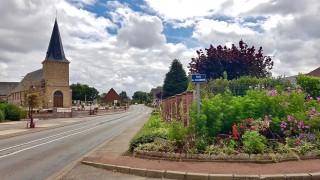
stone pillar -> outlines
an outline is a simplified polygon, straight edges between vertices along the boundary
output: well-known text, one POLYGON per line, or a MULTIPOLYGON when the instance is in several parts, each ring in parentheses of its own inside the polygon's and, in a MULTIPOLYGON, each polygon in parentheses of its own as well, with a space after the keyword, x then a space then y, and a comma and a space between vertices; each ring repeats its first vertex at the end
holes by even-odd
POLYGON ((187 114, 186 118, 187 116, 187 126, 191 125, 190 124, 190 109, 194 100, 195 96, 194 97, 194 93, 193 91, 190 91, 186 92, 186 97, 187 101, 186 106, 187 104, 187 111, 186 116, 187 114))
POLYGON ((182 118, 180 117, 182 117, 181 112, 182 114, 181 110, 181 106, 182 96, 183 95, 179 94, 177 95, 176 96, 176 105, 177 103, 176 110, 176 119, 181 122, 182 122, 182 118))

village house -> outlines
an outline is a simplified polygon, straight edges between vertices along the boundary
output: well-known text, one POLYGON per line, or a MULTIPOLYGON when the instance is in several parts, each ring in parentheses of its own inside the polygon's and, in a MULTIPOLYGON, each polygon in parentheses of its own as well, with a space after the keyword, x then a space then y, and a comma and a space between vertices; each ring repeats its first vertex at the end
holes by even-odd
POLYGON ((111 105, 115 105, 119 102, 120 103, 122 99, 121 98, 116 91, 112 88, 111 88, 107 94, 103 97, 101 97, 101 102, 102 104, 111 105))

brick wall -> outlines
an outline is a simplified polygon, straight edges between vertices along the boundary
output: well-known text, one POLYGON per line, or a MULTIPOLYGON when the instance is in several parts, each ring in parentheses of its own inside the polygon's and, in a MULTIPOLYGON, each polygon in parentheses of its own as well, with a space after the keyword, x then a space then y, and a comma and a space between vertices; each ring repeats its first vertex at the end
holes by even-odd
POLYGON ((190 123, 190 116, 189 118, 190 113, 190 109, 195 97, 195 93, 192 91, 188 91, 181 94, 176 95, 162 101, 162 108, 161 106, 162 113, 161 111, 162 118, 170 122, 174 119, 175 119, 181 122, 187 127, 190 123))

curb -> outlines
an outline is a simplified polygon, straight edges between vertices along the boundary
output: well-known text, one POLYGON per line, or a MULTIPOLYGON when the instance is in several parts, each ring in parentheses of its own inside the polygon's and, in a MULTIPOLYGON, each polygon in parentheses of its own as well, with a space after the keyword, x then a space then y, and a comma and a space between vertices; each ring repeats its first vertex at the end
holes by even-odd
POLYGON ((302 180, 320 179, 320 172, 312 173, 308 173, 286 174, 281 174, 259 175, 250 175, 228 174, 212 174, 200 173, 184 172, 165 170, 158 170, 138 168, 134 168, 126 166, 121 166, 109 164, 98 163, 87 161, 81 161, 81 163, 91 166, 115 172, 125 173, 126 174, 130 174, 138 176, 156 178, 176 179, 195 180, 257 180, 261 179, 268 180, 283 180, 287 179, 294 180, 299 180, 304 179, 302 180))

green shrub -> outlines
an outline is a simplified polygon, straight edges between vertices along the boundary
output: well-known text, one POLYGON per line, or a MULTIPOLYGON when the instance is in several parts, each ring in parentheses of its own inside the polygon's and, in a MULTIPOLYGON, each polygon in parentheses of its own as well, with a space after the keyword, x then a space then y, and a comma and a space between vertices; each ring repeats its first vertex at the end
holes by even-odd
MULTIPOLYGON (((253 89, 257 90, 261 90, 269 88, 270 89, 275 89, 277 86, 279 90, 284 90, 288 87, 289 87, 293 88, 294 86, 289 82, 285 79, 281 77, 275 78, 265 78, 245 77, 246 76, 231 80, 223 79, 219 79, 209 80, 208 82, 201 84, 201 97, 212 97, 213 95, 220 94, 224 94, 225 90, 228 89, 231 91, 232 95, 237 96, 243 96, 246 94, 247 90, 253 89)), ((188 90, 195 90, 195 87, 190 83, 188 87, 188 90)))
POLYGON ((300 74, 295 78, 297 78, 297 82, 305 92, 309 94, 314 98, 320 97, 320 78, 311 76, 303 75, 304 74, 300 74))
POLYGON ((6 119, 8 120, 19 121, 20 119, 20 108, 17 106, 13 104, 0 104, 0 109, 4 112, 5 116, 6 119))
POLYGON ((262 153, 266 148, 267 139, 263 136, 258 133, 260 132, 254 131, 246 131, 243 136, 242 143, 243 141, 243 147, 245 152, 251 154, 255 154, 262 153))
POLYGON ((206 148, 208 145, 207 141, 203 138, 198 138, 200 139, 196 139, 194 148, 198 151, 197 152, 201 153, 205 152, 206 148))
POLYGON ((304 143, 294 148, 296 149, 293 149, 299 153, 299 154, 304 155, 311 151, 316 149, 316 144, 311 143, 307 142, 305 143, 304 143))
POLYGON ((157 138, 153 140, 155 141, 153 142, 139 145, 136 149, 137 150, 153 151, 168 152, 173 152, 175 149, 174 143, 171 141, 166 140, 166 139, 157 138))
POLYGON ((142 130, 145 129, 155 129, 163 127, 166 128, 168 127, 168 124, 163 120, 159 114, 154 114, 156 115, 152 115, 149 119, 144 125, 142 128, 142 130))
POLYGON ((151 115, 151 116, 141 129, 131 141, 130 144, 129 151, 131 152, 137 147, 143 144, 154 142, 154 140, 158 138, 167 139, 168 137, 168 131, 169 127, 167 123, 161 119, 162 118, 158 115, 151 115))
POLYGON ((5 116, 4 112, 0 109, 0 122, 3 122, 5 120, 5 116))
POLYGON ((183 126, 184 125, 180 122, 175 120, 173 120, 173 123, 172 121, 170 128, 169 126, 168 135, 169 140, 177 142, 182 142, 185 137, 187 132, 187 128, 183 126))
POLYGON ((28 111, 26 110, 21 109, 20 112, 20 119, 26 119, 28 114, 28 111))
POLYGON ((292 148, 291 147, 290 148, 288 144, 278 143, 278 147, 277 152, 283 154, 289 153, 292 152, 292 148))
POLYGON ((162 139, 166 139, 167 137, 167 135, 158 131, 149 131, 151 132, 146 132, 141 134, 140 132, 138 135, 139 136, 134 137, 131 141, 130 143, 129 152, 131 152, 137 147, 144 144, 150 143, 155 141, 155 139, 162 138, 162 139))

